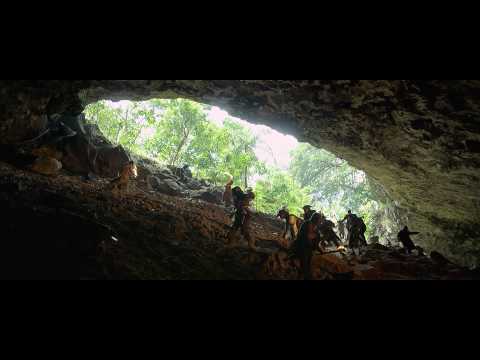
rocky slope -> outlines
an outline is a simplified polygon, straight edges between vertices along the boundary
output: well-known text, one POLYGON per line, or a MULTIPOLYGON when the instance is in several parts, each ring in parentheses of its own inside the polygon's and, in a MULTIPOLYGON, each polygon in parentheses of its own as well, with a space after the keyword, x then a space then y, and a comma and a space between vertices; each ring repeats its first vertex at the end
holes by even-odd
POLYGON ((476 80, 70 80, 1 80, 0 85, 0 142, 12 144, 34 137, 43 131, 49 122, 53 122, 66 115, 78 115, 86 103, 102 99, 131 99, 138 100, 156 97, 185 97, 222 107, 235 115, 253 122, 260 122, 326 149, 347 160, 354 166, 364 170, 384 186, 389 195, 403 208, 409 211, 409 227, 422 232, 421 242, 425 248, 439 250, 466 264, 477 264, 480 258, 480 189, 478 185, 480 177, 480 81, 476 80))
MULTIPOLYGON (((0 204, 3 234, 0 246, 0 277, 10 279, 102 279, 247 280, 296 280, 301 278, 297 262, 289 260, 280 238, 283 224, 274 218, 260 214, 253 216, 252 231, 258 249, 254 252, 248 250, 245 242, 240 241, 236 247, 227 248, 225 239, 230 223, 231 210, 219 204, 190 198, 184 194, 173 196, 147 189, 141 181, 136 181, 128 192, 116 195, 108 189, 109 180, 102 178, 88 179, 83 176, 75 176, 63 170, 56 176, 46 176, 0 162, 0 204)), ((313 272, 316 280, 376 280, 477 279, 479 274, 441 260, 416 255, 404 256, 399 249, 372 245, 360 258, 344 254, 314 255, 313 272)))
POLYGON ((245 243, 234 249, 225 249, 225 238, 230 222, 231 211, 219 205, 184 197, 175 197, 143 189, 140 182, 126 194, 114 195, 108 188, 108 181, 104 179, 87 180, 83 177, 69 175, 64 172, 54 177, 37 174, 0 162, 0 202, 5 233, 2 237, 3 277, 51 278, 114 279, 255 279, 259 267, 272 252, 280 247, 277 241, 282 228, 280 222, 263 216, 255 216, 252 231, 262 249, 253 254, 249 253, 245 243))

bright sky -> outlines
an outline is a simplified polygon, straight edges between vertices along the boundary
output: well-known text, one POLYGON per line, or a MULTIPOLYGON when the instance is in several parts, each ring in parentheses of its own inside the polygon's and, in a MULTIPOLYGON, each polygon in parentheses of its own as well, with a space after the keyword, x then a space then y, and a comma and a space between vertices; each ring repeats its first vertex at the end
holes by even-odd
POLYGON ((264 125, 257 125, 249 123, 246 121, 238 118, 232 117, 226 112, 217 107, 213 107, 208 114, 208 118, 213 122, 222 127, 225 118, 229 118, 237 122, 250 129, 254 135, 258 137, 258 141, 256 149, 256 154, 259 159, 266 162, 268 164, 286 170, 291 162, 290 152, 298 146, 298 141, 292 136, 282 134, 264 125))

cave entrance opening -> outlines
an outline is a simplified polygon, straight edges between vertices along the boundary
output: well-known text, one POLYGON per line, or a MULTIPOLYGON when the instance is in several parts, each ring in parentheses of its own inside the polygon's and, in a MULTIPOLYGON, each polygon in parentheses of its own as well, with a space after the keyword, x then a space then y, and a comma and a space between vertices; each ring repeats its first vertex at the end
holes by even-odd
POLYGON ((184 99, 154 99, 140 102, 103 100, 89 105, 84 110, 86 121, 111 143, 122 146, 135 158, 149 159, 160 166, 181 167, 188 165, 195 178, 203 180, 221 188, 231 175, 234 179, 234 184, 243 188, 252 187, 257 195, 254 204, 255 210, 275 216, 280 208, 287 206, 291 213, 301 215, 303 206, 309 204, 334 221, 341 220, 349 209, 362 216, 367 224, 367 237, 378 236, 380 242, 385 244, 394 239, 400 220, 399 211, 378 185, 363 172, 351 166, 345 161, 326 151, 298 141, 292 136, 283 134, 266 126, 253 124, 241 119, 233 117, 220 108, 184 99))

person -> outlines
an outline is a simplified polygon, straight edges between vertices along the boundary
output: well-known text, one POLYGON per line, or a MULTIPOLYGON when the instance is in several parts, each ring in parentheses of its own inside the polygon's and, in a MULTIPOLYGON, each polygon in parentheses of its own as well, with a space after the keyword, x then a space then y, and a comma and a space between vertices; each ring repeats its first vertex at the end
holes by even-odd
POLYGON ((192 178, 193 175, 188 164, 183 166, 180 172, 181 174, 181 180, 183 181, 187 181, 187 180, 192 178))
POLYGON ((234 181, 232 176, 230 174, 228 182, 226 183, 224 192, 223 197, 223 201, 226 207, 228 207, 232 206, 233 197, 232 192, 232 186, 234 181))
POLYGON ((239 186, 232 189, 233 204, 235 208, 235 212, 234 217, 233 224, 227 236, 228 246, 233 245, 238 230, 241 230, 241 233, 247 241, 250 249, 253 250, 255 249, 255 243, 249 232, 250 223, 252 215, 250 208, 250 204, 255 198, 255 194, 251 188, 247 188, 244 193, 239 186))
POLYGON ((277 217, 285 221, 285 229, 282 238, 288 242, 286 243, 291 243, 295 241, 297 237, 301 223, 301 219, 294 215, 289 213, 288 208, 284 207, 278 211, 277 217))
POLYGON ((303 208, 304 212, 303 217, 305 221, 310 219, 315 212, 316 214, 316 211, 312 209, 313 208, 309 205, 305 205, 303 208))
POLYGON ((318 229, 321 219, 321 215, 315 212, 310 219, 305 221, 301 226, 298 235, 296 243, 296 256, 299 258, 303 276, 305 280, 311 280, 312 278, 311 264, 315 243, 318 243, 318 238, 319 236, 318 229))
POLYGON ((350 229, 351 229, 356 217, 356 215, 351 212, 353 211, 349 210, 348 211, 347 216, 346 214, 343 220, 340 220, 345 223, 346 221, 346 225, 347 231, 351 232, 350 231, 350 229))
POLYGON ((130 180, 138 177, 138 170, 136 165, 134 161, 130 161, 124 165, 121 172, 120 176, 114 179, 110 183, 110 188, 114 191, 128 190, 129 188, 130 180))
POLYGON ((415 235, 420 233, 418 232, 410 232, 408 226, 405 226, 398 234, 397 236, 398 240, 403 246, 405 250, 408 254, 409 254, 413 253, 411 252, 416 249, 416 247, 412 240, 411 241, 410 235, 415 235))
POLYGON ((366 224, 365 223, 362 217, 358 217, 357 220, 356 226, 358 227, 358 236, 360 237, 360 241, 361 245, 366 247, 368 245, 366 239, 365 234, 367 230, 366 224))
POLYGON ((340 239, 334 231, 335 225, 333 222, 327 219, 323 216, 321 216, 321 221, 319 227, 318 227, 321 238, 324 242, 328 244, 333 243, 337 248, 342 245, 341 244, 341 240, 340 239))
POLYGON ((339 221, 337 222, 338 226, 338 234, 342 242, 345 238, 345 223, 343 221, 339 221))
POLYGON ((350 233, 349 228, 351 227, 352 221, 354 215, 353 215, 351 210, 348 210, 348 212, 344 217, 343 219, 338 222, 341 223, 344 225, 344 232, 346 229, 346 237, 347 241, 348 241, 350 237, 350 233))

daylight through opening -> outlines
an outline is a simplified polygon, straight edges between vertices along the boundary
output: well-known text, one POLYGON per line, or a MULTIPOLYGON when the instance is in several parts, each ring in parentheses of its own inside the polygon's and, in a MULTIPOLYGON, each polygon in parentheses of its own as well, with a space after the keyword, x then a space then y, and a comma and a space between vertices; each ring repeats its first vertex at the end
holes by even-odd
POLYGON ((106 100, 88 105, 84 112, 88 123, 99 130, 108 141, 115 145, 120 145, 127 150, 135 160, 146 159, 164 167, 177 168, 188 166, 194 178, 222 188, 231 176, 236 187, 253 188, 256 195, 253 206, 256 211, 275 216, 281 208, 287 208, 289 212, 301 216, 303 205, 310 205, 337 224, 350 209, 362 217, 367 226, 366 235, 370 242, 391 243, 395 240, 398 229, 403 220, 400 211, 377 184, 362 171, 351 166, 345 161, 326 151, 298 141, 294 137, 280 133, 266 126, 250 124, 245 120, 233 117, 220 108, 183 99, 168 100, 155 99, 139 102, 124 101, 114 102, 106 100))

